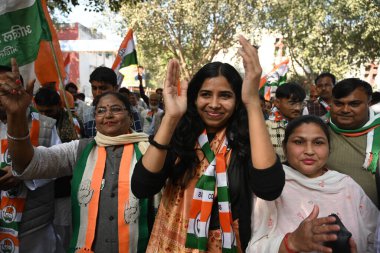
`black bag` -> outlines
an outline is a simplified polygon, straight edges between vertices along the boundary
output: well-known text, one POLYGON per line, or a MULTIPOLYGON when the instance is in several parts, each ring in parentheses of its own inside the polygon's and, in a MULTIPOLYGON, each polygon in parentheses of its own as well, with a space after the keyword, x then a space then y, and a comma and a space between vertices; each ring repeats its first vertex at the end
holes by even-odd
POLYGON ((336 219, 335 223, 332 223, 340 226, 340 230, 336 232, 332 232, 337 235, 337 240, 335 241, 331 241, 323 243, 326 247, 330 247, 333 251, 333 253, 350 253, 349 240, 350 239, 352 235, 343 224, 339 218, 336 214, 332 214, 328 216, 332 216, 336 218, 336 219))

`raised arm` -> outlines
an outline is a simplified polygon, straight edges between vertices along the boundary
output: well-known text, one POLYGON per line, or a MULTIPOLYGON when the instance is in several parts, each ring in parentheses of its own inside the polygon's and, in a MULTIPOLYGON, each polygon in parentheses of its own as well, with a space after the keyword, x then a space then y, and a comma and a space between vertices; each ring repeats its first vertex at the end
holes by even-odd
POLYGON ((150 97, 146 96, 144 88, 142 82, 143 78, 142 75, 138 74, 139 88, 139 92, 141 97, 148 107, 149 107, 149 98, 150 97))
MULTIPOLYGON (((179 68, 179 64, 177 60, 170 60, 168 65, 163 94, 165 106, 165 113, 160 126, 154 138, 154 141, 162 145, 168 145, 170 142, 176 127, 179 121, 186 111, 187 107, 187 82, 183 82, 179 86, 180 73, 179 68)), ((142 162, 145 168, 151 172, 156 173, 162 169, 167 153, 167 151, 163 149, 159 149, 151 144, 143 157, 142 162)))
POLYGON ((7 115, 7 126, 8 146, 12 161, 12 167, 16 168, 17 172, 21 173, 29 163, 33 156, 33 148, 30 141, 29 135, 28 122, 26 113, 27 109, 31 102, 34 81, 28 83, 26 90, 20 80, 19 68, 14 58, 11 62, 12 66, 12 72, 0 73, 0 102, 7 115))
POLYGON ((266 127, 263 114, 261 109, 259 95, 259 86, 262 70, 257 53, 257 49, 252 46, 243 36, 239 36, 239 41, 242 47, 238 51, 239 55, 243 57, 243 63, 245 71, 245 75, 242 88, 242 100, 247 110, 248 116, 252 163, 254 168, 259 169, 265 169, 270 167, 276 163, 276 155, 270 139, 270 137, 266 127))

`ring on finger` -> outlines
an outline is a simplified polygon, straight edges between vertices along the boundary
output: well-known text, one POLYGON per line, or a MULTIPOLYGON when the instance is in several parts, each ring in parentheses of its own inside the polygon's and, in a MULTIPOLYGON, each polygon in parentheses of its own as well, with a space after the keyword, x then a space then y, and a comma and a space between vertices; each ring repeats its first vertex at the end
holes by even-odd
POLYGON ((15 82, 18 86, 19 85, 22 83, 20 79, 16 79, 15 82))

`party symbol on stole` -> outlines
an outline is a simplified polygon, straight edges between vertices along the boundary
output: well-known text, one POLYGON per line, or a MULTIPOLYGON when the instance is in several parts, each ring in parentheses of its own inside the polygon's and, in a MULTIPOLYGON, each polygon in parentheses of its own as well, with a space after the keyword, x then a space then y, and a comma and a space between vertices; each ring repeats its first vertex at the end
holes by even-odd
POLYGON ((10 239, 8 238, 6 238, 0 241, 0 249, 2 253, 14 253, 15 251, 15 246, 14 242, 10 239))

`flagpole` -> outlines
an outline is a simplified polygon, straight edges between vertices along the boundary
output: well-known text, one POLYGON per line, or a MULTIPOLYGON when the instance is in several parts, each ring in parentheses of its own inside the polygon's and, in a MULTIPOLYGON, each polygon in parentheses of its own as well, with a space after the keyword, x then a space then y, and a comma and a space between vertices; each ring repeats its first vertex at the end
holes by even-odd
POLYGON ((61 90, 64 100, 65 105, 68 113, 70 122, 71 122, 72 130, 74 131, 76 139, 78 139, 78 136, 76 131, 71 111, 71 108, 69 108, 68 100, 67 99, 63 85, 63 81, 59 67, 57 57, 54 48, 52 40, 49 40, 49 44, 52 52, 53 57, 56 70, 58 75, 59 81, 59 89, 61 90))

